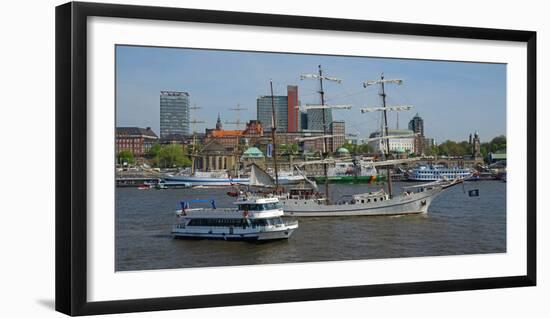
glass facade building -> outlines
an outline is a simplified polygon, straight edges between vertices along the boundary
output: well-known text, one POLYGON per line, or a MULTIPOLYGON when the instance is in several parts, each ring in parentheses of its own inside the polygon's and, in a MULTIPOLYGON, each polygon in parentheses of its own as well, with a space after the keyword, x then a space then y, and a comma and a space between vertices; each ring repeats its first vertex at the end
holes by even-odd
POLYGON ((424 126, 423 119, 417 114, 409 121, 408 128, 408 129, 414 131, 412 132, 417 133, 422 137, 424 137, 424 126))
POLYGON ((160 134, 161 138, 167 137, 171 135, 189 135, 190 113, 189 94, 186 92, 161 91, 160 96, 160 134))
MULTIPOLYGON (((274 96, 274 101, 276 121, 276 128, 278 132, 288 132, 288 96, 274 96)), ((260 121, 265 131, 271 131, 272 103, 271 96, 260 96, 257 100, 257 120, 260 121)))
POLYGON ((326 132, 329 134, 332 121, 332 109, 328 108, 329 109, 307 109, 307 130, 314 131, 323 131, 323 110, 325 113, 326 132))

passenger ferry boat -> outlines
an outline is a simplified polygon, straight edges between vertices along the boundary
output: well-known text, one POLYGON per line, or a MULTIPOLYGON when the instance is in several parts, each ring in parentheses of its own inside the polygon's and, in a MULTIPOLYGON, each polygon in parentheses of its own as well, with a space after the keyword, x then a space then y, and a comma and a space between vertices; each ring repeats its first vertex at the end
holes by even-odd
POLYGON ((456 167, 448 168, 442 165, 422 165, 410 171, 408 176, 408 180, 417 181, 434 181, 443 180, 462 179, 466 179, 472 177, 473 171, 469 169, 456 167))
POLYGON ((241 196, 239 200, 233 203, 237 206, 233 208, 216 208, 214 200, 204 200, 180 201, 182 209, 177 211, 177 223, 173 226, 172 234, 178 238, 199 238, 233 240, 267 240, 288 239, 298 227, 298 221, 282 220, 283 212, 282 206, 277 197, 266 198, 260 197, 241 196), (211 208, 190 208, 190 204, 198 202, 211 202, 211 208))

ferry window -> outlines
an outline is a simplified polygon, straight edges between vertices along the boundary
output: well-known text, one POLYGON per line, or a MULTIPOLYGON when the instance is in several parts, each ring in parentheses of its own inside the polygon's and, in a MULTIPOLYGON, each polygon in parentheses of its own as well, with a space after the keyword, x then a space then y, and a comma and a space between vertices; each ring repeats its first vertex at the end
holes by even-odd
POLYGON ((361 203, 365 203, 365 201, 363 200, 361 200, 361 203))
POLYGON ((377 202, 377 200, 378 199, 374 198, 374 202, 377 202))
POLYGON ((367 203, 370 203, 371 201, 371 199, 367 199, 367 203))

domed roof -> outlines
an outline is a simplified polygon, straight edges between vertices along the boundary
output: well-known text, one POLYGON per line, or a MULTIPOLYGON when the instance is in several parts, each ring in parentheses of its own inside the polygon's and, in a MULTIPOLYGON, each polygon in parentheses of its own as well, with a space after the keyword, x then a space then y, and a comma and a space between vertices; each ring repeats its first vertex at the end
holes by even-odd
POLYGON ((242 156, 244 157, 251 158, 259 158, 264 157, 264 154, 256 147, 250 147, 244 152, 242 156))
POLYGON ((341 147, 337 149, 336 152, 339 153, 343 154, 344 153, 349 153, 349 150, 347 148, 341 147))

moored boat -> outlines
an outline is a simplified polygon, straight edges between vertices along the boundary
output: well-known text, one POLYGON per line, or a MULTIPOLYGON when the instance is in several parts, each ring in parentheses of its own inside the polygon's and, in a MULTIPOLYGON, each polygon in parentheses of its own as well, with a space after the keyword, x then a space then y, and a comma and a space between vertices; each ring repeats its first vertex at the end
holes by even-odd
POLYGON ((466 168, 462 168, 456 167, 448 168, 442 165, 423 165, 411 170, 408 176, 408 180, 415 181, 435 181, 442 180, 463 179, 467 179, 473 176, 473 170, 466 168))

